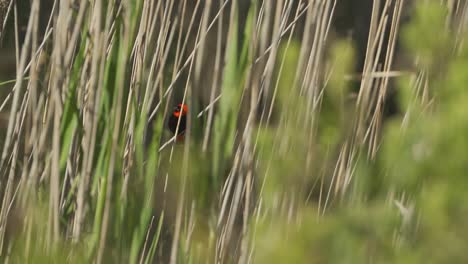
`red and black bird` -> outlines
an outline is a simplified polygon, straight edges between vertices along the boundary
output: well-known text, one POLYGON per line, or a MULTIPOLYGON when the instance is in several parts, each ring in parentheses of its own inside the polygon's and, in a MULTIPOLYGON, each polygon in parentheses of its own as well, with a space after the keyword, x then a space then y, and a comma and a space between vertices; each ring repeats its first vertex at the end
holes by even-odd
POLYGON ((174 109, 171 116, 169 118, 168 123, 168 127, 173 134, 176 134, 176 129, 177 131, 177 141, 183 140, 186 128, 187 117, 188 111, 188 106, 185 104, 178 104, 174 109), (179 125, 178 130, 177 127, 178 123, 179 125), (180 122, 179 124, 179 120, 180 118, 180 122))

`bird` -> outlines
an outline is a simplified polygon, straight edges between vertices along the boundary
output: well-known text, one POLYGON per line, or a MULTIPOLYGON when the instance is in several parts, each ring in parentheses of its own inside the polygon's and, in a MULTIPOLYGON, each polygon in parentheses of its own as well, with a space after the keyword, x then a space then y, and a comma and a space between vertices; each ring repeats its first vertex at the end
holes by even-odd
POLYGON ((186 127, 187 118, 188 110, 188 106, 185 104, 178 104, 176 107, 175 106, 171 115, 168 120, 168 127, 171 132, 175 135, 177 131, 176 140, 177 141, 183 141, 186 127), (178 129, 177 130, 178 123, 179 125, 178 129), (179 124, 179 120, 180 118, 180 122, 179 124))

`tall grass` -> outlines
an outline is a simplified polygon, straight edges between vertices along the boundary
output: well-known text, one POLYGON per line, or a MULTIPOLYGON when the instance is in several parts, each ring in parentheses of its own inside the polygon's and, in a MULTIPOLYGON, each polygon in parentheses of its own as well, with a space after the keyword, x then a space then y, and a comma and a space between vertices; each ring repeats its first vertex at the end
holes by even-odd
POLYGON ((0 9, 17 51, 15 80, 0 80, 0 89, 6 90, 0 109, 5 129, 0 164, 0 259, 6 263, 287 263, 438 262, 466 262, 467 239, 465 198, 467 143, 465 134, 468 114, 465 107, 468 60, 465 42, 468 6, 464 1, 428 1, 414 5, 403 0, 374 1, 363 68, 355 71, 358 58, 350 39, 338 39, 333 31, 337 1, 280 0, 276 1, 143 1, 54 1, 51 10, 45 10, 40 0, 32 0, 25 35, 20 38, 18 1, 1 1, 0 9), (190 106, 185 142, 179 142, 165 129, 167 119, 177 102, 190 106), (384 115, 388 97, 395 90, 401 113, 391 117, 384 115), (41 16, 48 16, 47 28, 38 28, 41 16), (411 13, 411 21, 403 26, 402 17, 411 13))

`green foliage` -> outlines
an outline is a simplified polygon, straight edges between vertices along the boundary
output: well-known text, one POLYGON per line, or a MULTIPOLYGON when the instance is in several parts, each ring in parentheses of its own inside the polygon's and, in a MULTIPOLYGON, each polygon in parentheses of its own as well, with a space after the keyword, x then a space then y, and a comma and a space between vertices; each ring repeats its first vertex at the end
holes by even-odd
MULTIPOLYGON (((366 148, 360 149, 353 178, 354 183, 342 205, 331 210, 325 217, 320 217, 320 210, 301 209, 308 212, 305 216, 300 214, 295 221, 284 222, 282 215, 274 212, 267 219, 278 219, 273 225, 267 220, 256 237, 259 263, 304 263, 365 263, 422 263, 430 256, 433 263, 463 263, 467 261, 463 250, 468 246, 466 225, 462 222, 468 211, 466 204, 466 181, 468 146, 466 135, 468 120, 466 87, 468 66, 467 47, 463 46, 454 54, 450 54, 455 46, 454 39, 446 28, 446 12, 438 3, 418 5, 415 20, 404 28, 405 47, 420 62, 423 69, 436 74, 428 76, 432 105, 423 105, 407 78, 403 78, 399 83, 400 90, 399 101, 401 108, 407 111, 404 124, 402 116, 387 121, 383 129, 382 147, 375 160, 366 160, 366 148), (403 194, 407 200, 414 201, 416 208, 407 203, 405 209, 394 205, 393 197, 390 206, 385 201, 390 193, 403 194), (435 64, 443 58, 443 63, 435 64)), ((327 146, 336 146, 339 142, 339 134, 348 127, 337 121, 350 119, 347 110, 339 111, 340 107, 347 107, 342 98, 347 88, 340 77, 346 74, 352 61, 352 50, 345 43, 338 43, 331 51, 332 63, 335 67, 323 100, 317 137, 323 136, 327 146)), ((269 177, 265 196, 291 186, 290 177, 298 169, 304 173, 314 173, 302 166, 306 161, 300 144, 292 144, 292 151, 284 155, 273 153, 262 163, 268 165, 263 172, 269 177), (279 178, 281 183, 273 184, 279 178)), ((295 129, 281 131, 269 129, 262 131, 259 146, 280 146, 295 129), (275 137, 278 132, 281 136, 275 137)), ((323 148, 316 148, 316 156, 324 156, 323 148)))
POLYGON ((298 263, 366 263, 369 259, 373 263, 391 263, 395 256, 392 247, 392 243, 389 239, 398 225, 398 217, 391 211, 383 208, 378 204, 365 207, 358 207, 351 209, 346 209, 332 216, 328 216, 318 219, 315 212, 303 207, 299 216, 300 225, 293 221, 289 222, 282 222, 285 220, 273 220, 272 223, 259 224, 259 238, 256 245, 258 252, 255 263, 283 263, 287 262, 298 263))
POLYGON ((407 47, 411 53, 417 56, 425 67, 434 66, 433 64, 437 61, 444 58, 444 56, 448 54, 447 51, 448 47, 453 39, 446 27, 446 16, 448 12, 439 2, 430 0, 418 5, 416 9, 415 16, 412 23, 403 30, 403 39, 407 47))
MULTIPOLYGON (((30 202, 26 211, 27 217, 11 224, 16 225, 26 224, 27 219, 34 222, 26 232, 14 238, 15 240, 9 254, 8 259, 11 263, 36 263, 40 264, 53 263, 61 263, 65 262, 70 263, 83 263, 86 259, 86 253, 89 249, 86 243, 71 244, 68 240, 63 239, 52 248, 49 252, 44 249, 45 245, 45 241, 40 241, 45 237, 47 237, 48 228, 47 211, 47 197, 42 197, 45 195, 38 195, 40 199, 30 202)), ((13 228, 21 228, 17 226, 13 228)))
MULTIPOLYGON (((247 79, 257 65, 254 37, 261 28, 260 10, 253 0, 243 29, 239 29, 240 12, 234 6, 222 69, 221 99, 217 106, 207 154, 202 151, 198 137, 188 145, 177 143, 161 150, 166 120, 159 109, 150 128, 148 107, 137 94, 130 85, 138 51, 146 54, 144 60, 150 61, 152 49, 141 51, 136 48, 145 37, 138 39, 140 20, 147 15, 145 1, 126 1, 119 10, 97 10, 109 14, 103 35, 112 39, 101 59, 102 74, 97 80, 95 109, 83 109, 83 73, 81 67, 89 58, 89 47, 93 46, 83 28, 64 91, 63 113, 60 119, 60 189, 66 197, 60 207, 61 223, 59 240, 52 243, 51 206, 49 202, 53 192, 47 183, 49 175, 42 175, 39 186, 29 186, 26 173, 17 179, 28 182, 18 190, 20 202, 13 208, 24 214, 24 222, 13 223, 11 239, 7 242, 8 254, 1 259, 16 263, 75 263, 92 262, 102 253, 101 263, 152 263, 162 261, 159 257, 175 248, 179 263, 206 263, 221 254, 236 255, 238 248, 223 247, 225 234, 233 234, 244 247, 241 251, 255 263, 425 263, 466 263, 468 243, 468 197, 465 190, 467 185, 468 129, 468 91, 468 49, 465 36, 457 36, 447 28, 448 11, 434 0, 418 3, 413 20, 402 29, 404 48, 411 56, 426 86, 415 88, 413 77, 402 77, 397 81, 398 101, 402 114, 387 120, 377 129, 379 148, 375 157, 369 156, 367 141, 357 136, 356 104, 348 99, 350 85, 344 77, 351 72, 355 63, 354 47, 346 41, 329 41, 315 74, 318 81, 298 78, 305 65, 300 65, 303 44, 296 39, 280 40, 271 83, 275 94, 266 108, 271 106, 273 118, 246 132, 252 138, 245 142, 240 127, 243 102, 243 93, 249 89, 247 79), (74 224, 70 216, 76 213, 79 182, 89 173, 85 197, 83 230, 77 242, 67 237, 74 224), (89 118, 87 111, 93 111, 97 133, 93 147, 82 144, 87 132, 83 128, 89 118), (236 167, 231 187, 225 180, 234 163, 236 167), (83 156, 90 157, 90 171, 82 171, 83 156), (302 90, 305 80, 320 86, 302 90), (146 143, 146 129, 151 129, 151 143, 146 143), (235 163, 238 145, 241 158, 235 163), (252 176, 250 186, 242 185, 250 179, 246 175, 252 176), (67 181, 64 175, 74 178, 67 181)), ((144 83, 148 69, 143 66, 137 81, 144 83)), ((11 174, 30 168, 28 164, 11 168, 11 174)), ((161 95, 170 78, 163 76, 161 80, 161 95)), ((156 58, 154 68, 161 67, 162 58, 156 58)), ((361 120, 365 131, 372 120, 361 120)), ((43 163, 49 162, 51 153, 47 151, 43 163)), ((11 219, 0 226, 10 227, 11 219)), ((48 164, 41 174, 49 174, 48 164)), ((200 136, 203 130, 191 135, 200 136)))
POLYGON ((335 100, 340 100, 339 104, 342 103, 348 91, 346 89, 346 83, 344 77, 353 67, 354 61, 355 61, 353 48, 349 42, 340 41, 332 45, 331 52, 331 64, 332 70, 330 80, 330 89, 327 91, 330 93, 330 97, 335 100))

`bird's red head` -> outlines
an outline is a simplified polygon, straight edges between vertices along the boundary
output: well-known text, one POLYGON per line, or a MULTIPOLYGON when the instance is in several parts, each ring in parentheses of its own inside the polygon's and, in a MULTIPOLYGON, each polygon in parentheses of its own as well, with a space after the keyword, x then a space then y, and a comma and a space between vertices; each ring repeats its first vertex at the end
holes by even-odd
POLYGON ((188 111, 188 106, 185 104, 178 104, 177 107, 174 108, 173 115, 178 118, 181 114, 183 116, 187 115, 188 111))
POLYGON ((173 134, 177 133, 177 137, 176 138, 178 142, 183 141, 186 127, 186 123, 188 112, 188 106, 184 104, 178 104, 174 109, 172 115, 169 117, 168 122, 168 127, 173 134))

